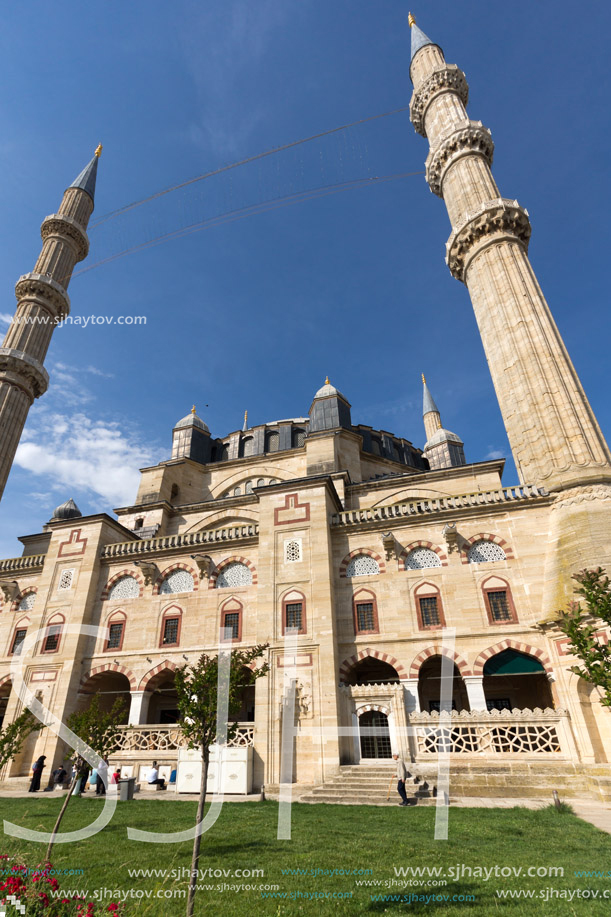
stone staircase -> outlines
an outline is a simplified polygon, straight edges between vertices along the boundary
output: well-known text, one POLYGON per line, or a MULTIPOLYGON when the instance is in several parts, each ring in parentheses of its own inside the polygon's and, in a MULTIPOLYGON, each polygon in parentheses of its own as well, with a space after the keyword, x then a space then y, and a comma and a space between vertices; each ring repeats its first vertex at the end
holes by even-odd
MULTIPOLYGON (((384 763, 352 765, 340 766, 339 774, 320 786, 315 787, 299 798, 299 802, 350 805, 396 806, 401 802, 396 787, 397 782, 394 776, 396 769, 394 762, 384 763), (390 798, 386 800, 390 783, 390 798)), ((406 791, 409 802, 413 805, 430 805, 436 803, 436 789, 430 779, 426 780, 417 773, 413 765, 407 764, 408 774, 406 781, 406 791)))

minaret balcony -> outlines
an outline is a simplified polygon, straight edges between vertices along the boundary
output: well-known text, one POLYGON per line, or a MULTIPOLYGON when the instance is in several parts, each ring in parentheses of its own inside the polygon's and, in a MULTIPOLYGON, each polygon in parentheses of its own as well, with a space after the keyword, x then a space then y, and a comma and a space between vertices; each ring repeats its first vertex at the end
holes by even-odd
POLYGON ((52 237, 69 244, 74 250, 76 261, 82 261, 87 256, 89 249, 89 238, 84 228, 73 218, 64 214, 51 214, 45 218, 41 226, 41 236, 44 241, 52 237))
POLYGON ((459 96, 462 102, 466 107, 468 100, 468 86, 465 75, 457 65, 447 64, 433 70, 431 74, 419 88, 414 91, 410 104, 410 118, 416 131, 424 137, 426 137, 425 119, 427 110, 434 98, 445 92, 451 92, 459 96))
POLYGON ((493 160, 494 145, 490 130, 482 125, 482 121, 472 121, 467 119, 459 124, 450 126, 441 136, 439 140, 431 150, 426 161, 426 179, 431 189, 437 196, 442 197, 442 186, 445 175, 450 167, 459 159, 467 155, 482 155, 490 168, 493 160))
POLYGON ((70 312, 70 299, 65 289, 56 281, 47 275, 33 272, 20 276, 14 291, 19 302, 25 299, 37 301, 46 309, 52 313, 54 319, 61 322, 70 312))
POLYGON ((452 274, 455 278, 464 282, 469 265, 475 256, 488 246, 503 241, 519 242, 527 253, 531 232, 531 227, 528 212, 514 200, 498 198, 483 203, 476 211, 467 213, 464 219, 455 228, 446 244, 446 262, 452 274))

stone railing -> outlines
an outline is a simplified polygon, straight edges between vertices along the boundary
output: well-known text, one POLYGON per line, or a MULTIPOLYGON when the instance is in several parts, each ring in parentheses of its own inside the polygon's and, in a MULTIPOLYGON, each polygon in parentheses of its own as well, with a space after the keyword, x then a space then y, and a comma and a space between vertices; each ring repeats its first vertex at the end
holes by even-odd
POLYGON ((417 498, 389 505, 345 511, 331 515, 331 525, 336 526, 353 525, 390 520, 398 518, 497 505, 515 504, 544 498, 549 496, 544 489, 529 485, 516 485, 499 489, 452 496, 417 498))
MULTIPOLYGON (((119 726, 116 735, 117 747, 112 756, 124 753, 160 752, 174 751, 187 747, 187 741, 179 725, 149 725, 131 726, 119 726)), ((239 723, 236 734, 227 744, 231 747, 249 746, 254 744, 254 723, 239 723)))
POLYGON ((121 557, 163 552, 173 550, 190 548, 202 545, 211 545, 220 542, 234 541, 258 537, 259 526, 253 523, 236 526, 227 527, 209 531, 203 531, 144 539, 107 545, 103 550, 101 556, 106 559, 113 559, 121 557))
POLYGON ((14 558, 4 559, 0 560, 0 577, 4 576, 8 574, 31 570, 43 567, 46 554, 32 554, 14 558))
POLYGON ((574 750, 567 711, 535 708, 534 710, 504 710, 443 713, 412 713, 409 718, 409 723, 415 739, 415 749, 418 757, 441 753, 487 755, 571 755, 574 750))

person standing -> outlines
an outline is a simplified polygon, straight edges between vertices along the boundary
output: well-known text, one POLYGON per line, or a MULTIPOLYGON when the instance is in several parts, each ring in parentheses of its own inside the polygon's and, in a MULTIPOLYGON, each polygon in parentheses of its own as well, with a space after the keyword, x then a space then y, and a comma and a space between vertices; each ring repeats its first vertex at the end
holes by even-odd
POLYGON ((33 765, 32 770, 33 774, 29 790, 29 792, 35 792, 39 790, 41 781, 42 772, 45 766, 46 755, 41 755, 33 765))
POLYGON ((97 767, 96 788, 96 795, 106 795, 106 784, 108 780, 108 763, 106 759, 102 759, 102 763, 97 767))
POLYGON ((398 753, 393 753, 392 756, 396 763, 397 790, 402 800, 399 804, 400 806, 409 806, 405 786, 405 782, 407 775, 407 769, 405 763, 398 753))

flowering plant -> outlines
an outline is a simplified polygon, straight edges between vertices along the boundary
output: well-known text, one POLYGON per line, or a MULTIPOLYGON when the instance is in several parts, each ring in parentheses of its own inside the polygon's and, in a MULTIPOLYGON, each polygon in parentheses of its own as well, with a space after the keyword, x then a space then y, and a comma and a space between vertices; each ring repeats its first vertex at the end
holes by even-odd
POLYGON ((27 917, 100 917, 104 914, 109 914, 113 917, 125 917, 125 904, 114 902, 109 903, 89 901, 85 898, 71 892, 61 894, 58 880, 53 874, 52 863, 46 862, 34 868, 29 867, 23 862, 15 862, 9 867, 8 862, 14 859, 0 854, 0 861, 4 861, 0 876, 0 905, 6 905, 10 895, 25 906, 27 917))

